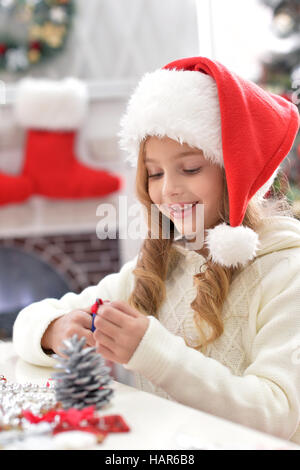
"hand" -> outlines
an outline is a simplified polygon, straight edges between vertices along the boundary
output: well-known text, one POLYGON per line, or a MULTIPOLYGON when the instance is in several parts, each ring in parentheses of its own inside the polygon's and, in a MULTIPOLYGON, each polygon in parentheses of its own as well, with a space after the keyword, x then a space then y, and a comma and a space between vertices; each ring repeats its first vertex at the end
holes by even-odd
POLYGON ((64 340, 71 337, 76 333, 79 338, 84 337, 86 338, 86 342, 85 346, 95 346, 95 340, 91 331, 92 321, 92 315, 89 308, 86 309, 74 310, 62 316, 50 323, 42 338, 41 345, 45 350, 51 350, 62 357, 61 349, 64 345, 63 344, 64 340))
POLYGON ((104 304, 99 307, 97 314, 94 320, 95 330, 93 334, 96 344, 96 349, 105 359, 122 364, 127 364, 144 335, 149 325, 149 319, 127 303, 122 301, 113 301, 108 304, 104 304))

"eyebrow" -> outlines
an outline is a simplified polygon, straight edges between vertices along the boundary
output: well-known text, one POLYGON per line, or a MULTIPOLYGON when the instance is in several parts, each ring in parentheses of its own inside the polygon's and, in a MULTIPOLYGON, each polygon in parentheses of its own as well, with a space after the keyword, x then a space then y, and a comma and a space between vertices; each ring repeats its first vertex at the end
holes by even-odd
MULTIPOLYGON (((189 151, 181 152, 177 154, 174 155, 174 158, 185 157, 185 156, 194 155, 201 155, 201 151, 197 150, 193 151, 189 151)), ((146 157, 144 161, 145 163, 148 162, 155 162, 157 161, 146 157)))

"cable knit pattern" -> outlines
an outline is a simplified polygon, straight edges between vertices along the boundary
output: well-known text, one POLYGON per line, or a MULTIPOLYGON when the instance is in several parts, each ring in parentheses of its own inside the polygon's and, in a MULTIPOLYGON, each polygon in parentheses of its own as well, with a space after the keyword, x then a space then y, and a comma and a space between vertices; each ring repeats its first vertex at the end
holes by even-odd
POLYGON ((241 376, 245 370, 249 363, 249 358, 246 353, 245 345, 243 339, 247 333, 249 312, 251 300, 255 294, 255 289, 262 279, 260 262, 259 260, 249 268, 243 271, 231 284, 228 296, 223 305, 223 314, 224 330, 223 334, 212 343, 207 346, 206 355, 217 360, 226 366, 229 367, 233 374, 241 376))
MULTIPOLYGON (((166 299, 159 311, 158 318, 162 325, 172 333, 185 339, 188 345, 199 345, 199 337, 193 321, 194 312, 190 305, 196 295, 196 289, 193 284, 193 276, 200 272, 201 267, 205 261, 205 258, 193 251, 189 251, 180 246, 180 244, 174 244, 178 250, 182 255, 176 267, 171 273, 166 283, 166 299)), ((137 388, 153 393, 168 399, 173 399, 165 391, 151 383, 140 374, 135 374, 135 380, 137 388)))
MULTIPOLYGON (((233 374, 241 376, 249 363, 243 340, 247 329, 250 303, 256 287, 264 276, 258 261, 249 268, 243 271, 231 284, 229 294, 223 306, 224 333, 205 349, 205 356, 215 359, 229 368, 233 374)), ((193 285, 193 275, 199 273, 205 259, 200 255, 194 252, 189 252, 178 245, 174 245, 183 255, 180 262, 171 275, 167 283, 167 295, 166 300, 160 310, 158 318, 162 325, 174 334, 183 338, 188 345, 192 347, 200 345, 200 339, 193 320, 194 312, 190 305, 196 295, 196 289, 193 285)), ((151 383, 140 374, 135 374, 136 385, 139 389, 153 393, 168 399, 173 399, 165 391, 151 383)))

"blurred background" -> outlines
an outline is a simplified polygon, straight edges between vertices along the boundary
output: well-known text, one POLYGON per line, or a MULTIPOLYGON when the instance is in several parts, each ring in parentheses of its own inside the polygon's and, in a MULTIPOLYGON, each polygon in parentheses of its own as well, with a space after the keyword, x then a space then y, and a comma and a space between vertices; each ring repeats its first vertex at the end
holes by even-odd
MULTIPOLYGON (((0 339, 11 339, 13 323, 19 310, 30 303, 46 297, 59 297, 68 291, 79 292, 87 286, 98 282, 109 273, 118 272, 123 263, 135 257, 141 242, 119 237, 120 225, 118 210, 118 196, 126 196, 128 206, 135 201, 134 186, 135 171, 124 162, 124 157, 118 146, 119 121, 131 92, 143 74, 181 57, 203 55, 222 62, 237 73, 256 82, 262 87, 285 97, 300 106, 300 0, 154 0, 0 0, 0 339), (18 103, 18 86, 27 77, 52 81, 60 81, 67 77, 74 77, 85 84, 88 95, 88 105, 85 119, 67 143, 71 168, 81 165, 88 176, 99 178, 102 194, 74 192, 73 197, 63 195, 59 190, 64 184, 64 178, 73 180, 71 170, 60 174, 59 165, 54 165, 55 156, 59 151, 59 137, 52 129, 38 142, 44 150, 37 156, 33 146, 28 143, 28 129, 16 120, 15 109, 18 103), (53 156, 50 174, 60 182, 51 196, 36 194, 24 196, 25 184, 21 176, 30 159, 49 159, 49 153, 53 156), (116 215, 108 223, 109 238, 96 236, 97 208, 101 202, 108 202, 116 206, 116 215), (123 182, 120 186, 107 184, 113 179, 123 182)), ((273 191, 283 191, 291 201, 295 215, 300 218, 300 136, 282 165, 287 179, 276 180, 273 191)), ((47 115, 46 109, 41 109, 41 119, 47 115)))

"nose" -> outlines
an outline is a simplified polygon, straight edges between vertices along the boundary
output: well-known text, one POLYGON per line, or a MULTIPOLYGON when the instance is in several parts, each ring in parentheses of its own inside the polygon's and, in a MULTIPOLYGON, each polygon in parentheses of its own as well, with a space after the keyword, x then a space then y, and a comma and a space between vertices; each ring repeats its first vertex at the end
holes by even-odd
POLYGON ((162 191, 162 195, 164 200, 169 200, 173 198, 171 197, 177 196, 183 193, 183 183, 181 179, 176 175, 169 173, 165 172, 163 179, 162 191))

